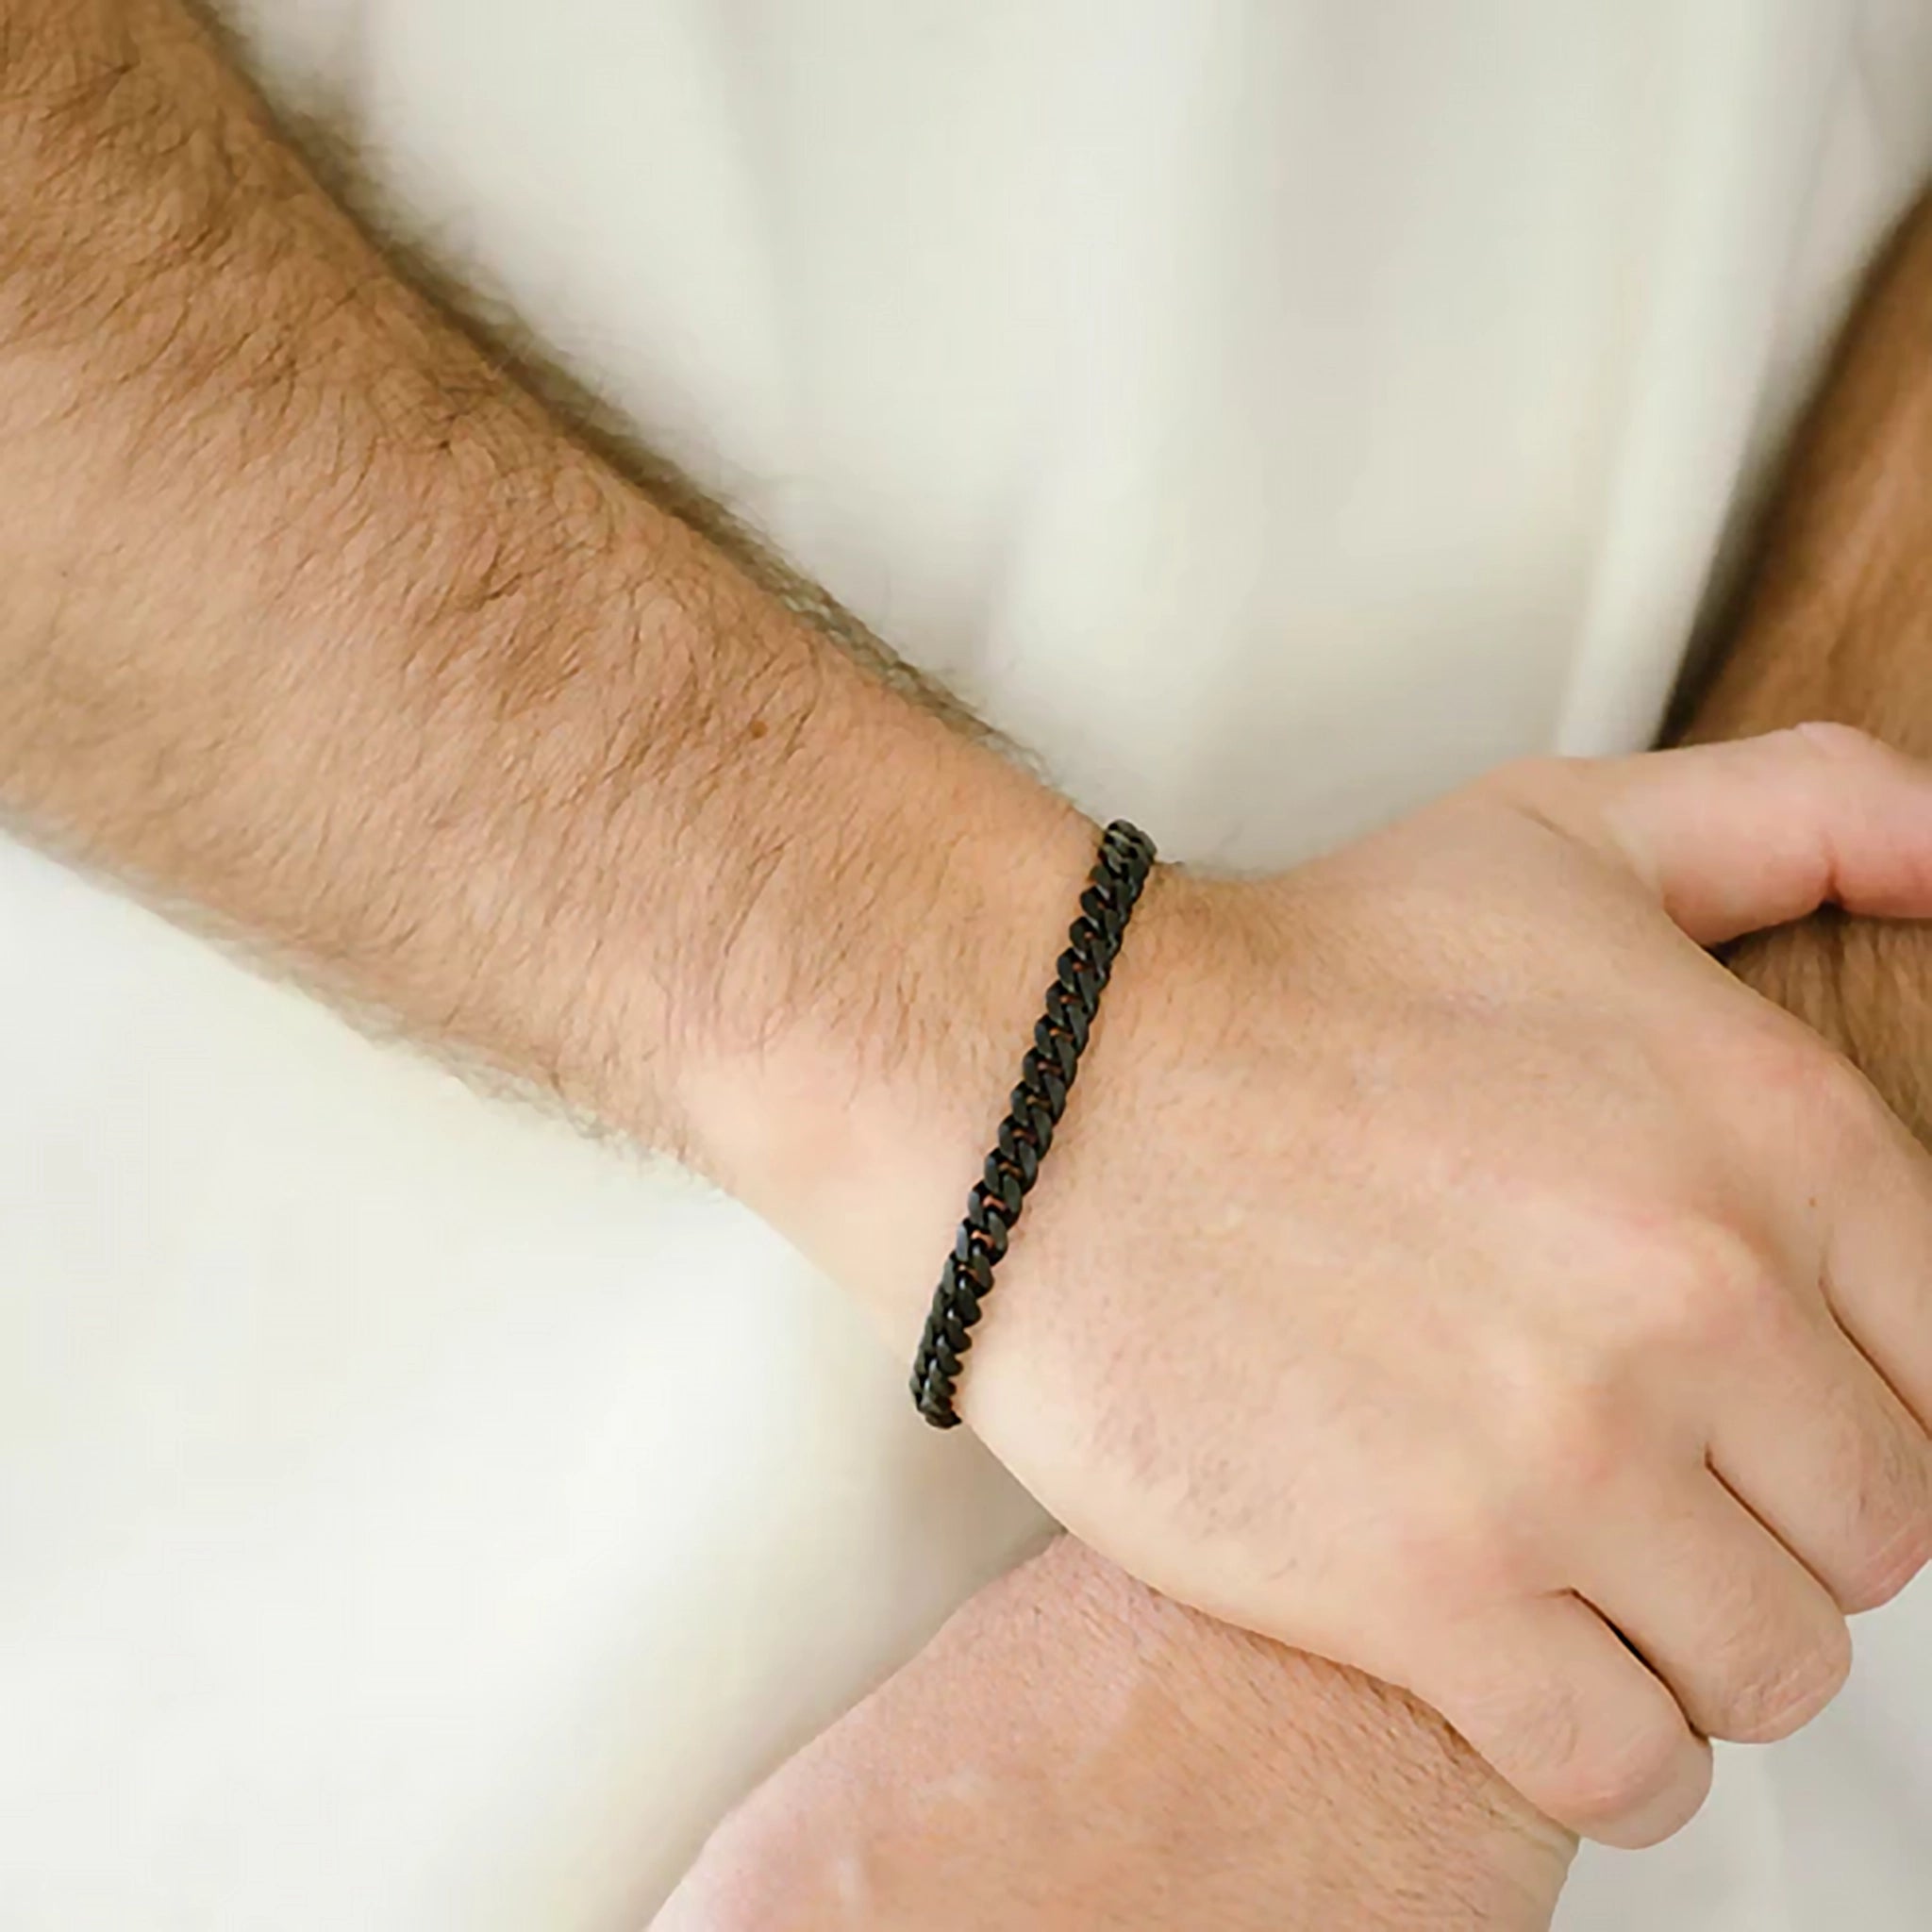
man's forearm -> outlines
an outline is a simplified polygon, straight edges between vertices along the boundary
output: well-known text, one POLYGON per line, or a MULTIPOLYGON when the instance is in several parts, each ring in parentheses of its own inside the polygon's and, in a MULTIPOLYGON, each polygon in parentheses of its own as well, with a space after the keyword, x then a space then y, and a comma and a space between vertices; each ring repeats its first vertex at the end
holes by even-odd
MULTIPOLYGON (((1796 441, 1758 539, 1743 595, 1688 709, 1684 736, 1696 741, 1740 737, 1818 717, 1857 724, 1921 757, 1932 753, 1932 200, 1903 225, 1846 330, 1835 366, 1796 441)), ((1832 911, 1743 941, 1730 958, 1740 974, 1825 1033, 1865 1070, 1898 1113, 1932 1145, 1932 955, 1922 924, 1847 919, 1832 911)))
POLYGON ((844 1173, 908 1174, 908 1141, 928 1137, 939 1192, 872 1202, 885 1256, 895 1210, 926 1246, 945 1227, 1091 855, 1091 829, 1052 794, 873 678, 560 429, 433 305, 403 283, 320 191, 176 0, 0 0, 0 800, 31 830, 261 940, 341 992, 391 1010, 405 1025, 542 1082, 589 1113, 695 1159, 778 1218, 844 1211, 810 1162, 836 1142, 844 1173))
POLYGON ((1697 695, 1688 736, 1737 737, 1809 719, 1832 717, 1871 730, 1918 756, 1932 754, 1932 201, 1909 216, 1877 267, 1844 335, 1832 371, 1797 437, 1757 542, 1738 610, 1697 695))
POLYGON ((655 1932, 1090 1932, 1130 1925, 1141 1932, 1254 1932, 1287 1926, 1369 1932, 1540 1932, 1549 1924, 1574 1843, 1507 1788, 1431 1711, 1356 1674, 1247 1637, 1157 1597, 1068 1538, 964 1607, 919 1657, 778 1774, 718 1832, 655 1932))

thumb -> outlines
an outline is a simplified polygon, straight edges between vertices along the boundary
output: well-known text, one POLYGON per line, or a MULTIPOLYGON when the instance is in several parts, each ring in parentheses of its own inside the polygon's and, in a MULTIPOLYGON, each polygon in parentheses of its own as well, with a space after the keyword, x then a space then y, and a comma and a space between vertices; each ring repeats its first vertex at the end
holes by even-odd
POLYGON ((1932 919, 1932 770, 1852 726, 1815 722, 1757 738, 1564 767, 1583 782, 1546 815, 1626 866, 1655 891, 1667 912, 1689 936, 1707 946, 1806 915, 1826 902, 1864 915, 1932 919))

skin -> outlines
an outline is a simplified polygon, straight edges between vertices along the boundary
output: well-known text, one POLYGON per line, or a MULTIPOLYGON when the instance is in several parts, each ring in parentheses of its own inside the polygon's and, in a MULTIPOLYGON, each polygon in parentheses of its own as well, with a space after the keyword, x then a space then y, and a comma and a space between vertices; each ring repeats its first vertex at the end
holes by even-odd
MULTIPOLYGON (((1253 1675, 1254 1652, 1219 1625, 1156 1609, 1093 1554, 1069 1542, 975 1599, 905 1673, 786 1767, 718 1832, 661 1922, 665 1932, 728 1932, 756 1924, 791 1932, 932 1924, 922 1875, 950 1858, 942 1899, 958 1922, 1067 1932, 1096 1924, 1219 1929, 1271 1924, 1544 1926, 1557 1900, 1566 1845, 1454 1736, 1399 1695, 1309 1657, 1253 1675), (971 1757, 990 1716, 1038 1708, 1044 1681, 1050 1722, 1001 1728, 1002 1777, 975 1789, 969 1830, 948 1837, 919 1799, 919 1767, 971 1757), (1204 1722, 1175 1723, 1133 1755, 1070 1750, 1065 1732, 1101 1729, 1117 1707, 1160 1712, 1169 1684, 1204 1722), (1067 1836, 1109 1874, 1105 1890, 1058 1891, 1067 1836), (870 1878, 869 1918, 827 1876, 857 1862, 870 1878), (1142 1614, 1159 1615, 1172 1641, 1152 1646, 1117 1633, 1142 1614), (1107 1599, 1120 1621, 1066 1616, 1067 1592, 1107 1599), (1061 1705, 1066 1692, 1091 1694, 1091 1710, 1061 1705), (1061 1804, 1068 1761, 1082 1774, 1061 1804), (1033 1632, 1056 1640, 1042 1660, 1033 1632)), ((1835 369, 1792 448, 1720 648, 1687 691, 1677 729, 1694 742, 1741 738, 1823 715, 1865 727, 1921 756, 1932 751, 1932 598, 1924 560, 1932 551, 1932 369, 1924 352, 1924 319, 1932 309, 1932 208, 1906 222, 1848 326, 1835 369)), ((1827 911, 1741 941, 1727 957, 1737 975, 1824 1034, 1860 1067, 1921 1143, 1932 1143, 1932 938, 1912 924, 1843 918, 1827 911)))
MULTIPOLYGON (((1070 1112, 963 1382, 965 1417, 1082 1540, 1177 1600, 1413 1690, 1548 1814, 1619 1843, 1668 1833, 1702 1798, 1709 1736, 1777 1737, 1821 1707, 1844 1671, 1843 1612, 1891 1594, 1927 1554, 1932 1189, 1922 1155, 1841 1059, 1720 971, 1702 949, 1835 901, 1874 915, 1932 914, 1932 780, 1858 733, 1807 728, 1752 743, 1595 765, 1515 767, 1342 854, 1274 879, 1227 882, 1165 867, 1146 893, 1070 1112)), ((0 804, 32 835, 258 946, 314 984, 704 1169, 853 1289, 908 1354, 931 1275, 987 1142, 1095 840, 1065 802, 846 651, 574 433, 387 262, 313 181, 192 18, 171 0, 0 0, 0 804)))
MULTIPOLYGON (((1688 690, 1681 730, 1690 743, 1735 738, 1816 717, 1856 724, 1919 758, 1932 756, 1932 587, 1925 576, 1932 521, 1932 376, 1924 349, 1924 316, 1932 310, 1932 204, 1924 204, 1902 224, 1871 284, 1788 461, 1722 648, 1688 690)), ((1923 930, 1898 922, 1847 921, 1828 913, 1741 942, 1727 957, 1739 975, 1803 1018, 1861 1067, 1901 1120, 1932 1146, 1932 955, 1923 930)))
POLYGON ((991 1925, 1066 1932, 1277 1932, 1281 1926, 1345 1926, 1353 1932, 1537 1932, 1548 1924, 1574 1843, 1499 1780, 1436 1716, 1402 1694, 1327 1662, 1293 1655, 1159 1598, 1068 1538, 964 1608, 916 1659, 766 1785, 713 1840, 653 1932, 980 1932, 991 1925))

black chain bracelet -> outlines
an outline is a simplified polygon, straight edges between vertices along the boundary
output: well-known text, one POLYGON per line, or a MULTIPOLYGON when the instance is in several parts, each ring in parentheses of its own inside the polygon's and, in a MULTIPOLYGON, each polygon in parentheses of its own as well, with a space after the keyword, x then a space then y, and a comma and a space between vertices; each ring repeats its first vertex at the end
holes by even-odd
POLYGON ((1052 984, 1006 1119, 1002 1122, 935 1291, 910 1377, 911 1393, 922 1415, 935 1427, 950 1428, 961 1422, 954 1404, 958 1374, 1002 1256, 1060 1121, 1127 923, 1155 859, 1155 846, 1143 832, 1123 820, 1108 824, 1052 984))

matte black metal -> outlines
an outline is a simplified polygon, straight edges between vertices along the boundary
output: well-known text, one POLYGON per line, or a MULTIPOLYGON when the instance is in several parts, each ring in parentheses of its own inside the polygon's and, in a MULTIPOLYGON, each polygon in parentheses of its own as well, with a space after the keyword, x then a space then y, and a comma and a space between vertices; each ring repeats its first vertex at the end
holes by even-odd
POLYGON ((999 1263, 1061 1118, 1127 923, 1156 858, 1153 841, 1127 821, 1108 824, 1061 957, 1009 1105, 941 1274, 911 1373, 910 1390, 920 1412, 934 1427, 950 1428, 961 1422, 955 1407, 958 1378, 999 1263))

